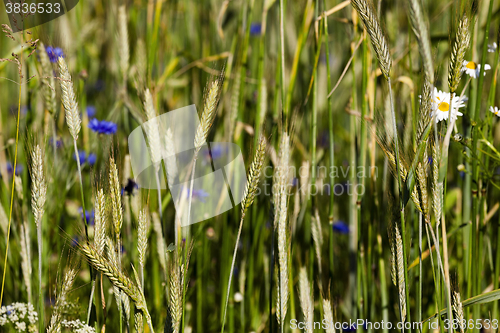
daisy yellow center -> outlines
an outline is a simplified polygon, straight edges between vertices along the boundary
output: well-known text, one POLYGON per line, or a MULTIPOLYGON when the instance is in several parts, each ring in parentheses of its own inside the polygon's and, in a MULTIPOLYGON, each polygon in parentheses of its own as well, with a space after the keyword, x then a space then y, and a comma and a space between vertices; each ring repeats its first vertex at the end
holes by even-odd
POLYGON ((471 61, 467 63, 466 67, 470 69, 475 70, 476 68, 476 63, 471 61))
POLYGON ((447 112, 449 111, 449 104, 445 102, 441 102, 438 106, 438 108, 440 111, 447 112))

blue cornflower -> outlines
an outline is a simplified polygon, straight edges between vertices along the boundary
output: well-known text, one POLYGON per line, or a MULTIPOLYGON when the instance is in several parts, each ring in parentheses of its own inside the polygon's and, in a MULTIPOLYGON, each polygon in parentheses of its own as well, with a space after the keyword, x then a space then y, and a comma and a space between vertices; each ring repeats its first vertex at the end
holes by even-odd
POLYGON ((95 114, 96 114, 96 110, 95 106, 90 105, 86 107, 86 110, 88 118, 90 119, 94 118, 95 114))
POLYGON ((325 130, 320 133, 318 141, 318 146, 324 148, 330 147, 329 146, 329 131, 327 130, 325 130))
POLYGON ((129 178, 127 184, 122 190, 121 192, 122 196, 125 194, 130 195, 128 196, 133 195, 134 191, 135 190, 139 188, 138 184, 133 180, 129 178))
MULTIPOLYGON (((196 188, 193 192, 192 198, 195 199, 196 199, 204 203, 206 202, 206 197, 210 196, 209 195, 207 192, 202 189, 196 190, 196 188)), ((187 194, 188 199, 189 197, 190 191, 189 187, 186 192, 187 194)), ((184 191, 184 189, 181 190, 184 191)))
POLYGON ((117 131, 117 124, 116 124, 112 122, 104 121, 100 121, 95 118, 93 118, 89 123, 88 127, 93 131, 100 134, 104 134, 108 135, 115 134, 117 131))
POLYGON ((349 227, 345 222, 341 221, 336 221, 332 226, 333 231, 342 234, 348 234, 349 232, 349 227))
POLYGON ((224 156, 224 154, 227 154, 229 150, 229 146, 226 144, 217 144, 217 143, 211 145, 210 150, 206 149, 205 152, 206 152, 205 156, 208 161, 215 160, 220 158, 224 156))
MULTIPOLYGON (((78 155, 80 162, 80 164, 84 164, 85 163, 87 159, 87 155, 85 151, 81 150, 78 151, 78 155)), ((73 153, 73 158, 75 161, 77 160, 76 155, 77 154, 73 153)))
POLYGON ((431 164, 433 163, 433 158, 432 157, 428 157, 428 163, 431 164))
POLYGON ((92 153, 90 153, 87 158, 87 160, 90 166, 93 166, 96 162, 97 158, 96 154, 92 153))
POLYGON ((50 62, 55 63, 56 63, 59 57, 64 57, 64 53, 61 48, 57 47, 46 46, 46 51, 49 57, 50 62))
MULTIPOLYGON (((13 165, 9 162, 7 162, 7 171, 10 177, 13 173, 13 165)), ((23 172, 24 168, 21 164, 17 164, 15 174, 18 175, 23 172)))
MULTIPOLYGON (((85 219, 89 225, 94 225, 94 212, 93 210, 91 211, 85 211, 85 219)), ((79 210, 82 220, 83 220, 84 216, 83 215, 83 208, 80 207, 79 210)))
POLYGON ((78 236, 74 236, 71 241, 71 246, 74 247, 78 246, 79 242, 79 238, 78 236))
POLYGON ((55 143, 54 145, 54 140, 51 136, 51 138, 49 138, 49 145, 53 147, 54 148, 59 148, 61 147, 63 143, 61 139, 56 139, 55 143))
POLYGON ((257 36, 261 34, 262 27, 261 23, 252 23, 250 27, 250 35, 255 36, 257 36))

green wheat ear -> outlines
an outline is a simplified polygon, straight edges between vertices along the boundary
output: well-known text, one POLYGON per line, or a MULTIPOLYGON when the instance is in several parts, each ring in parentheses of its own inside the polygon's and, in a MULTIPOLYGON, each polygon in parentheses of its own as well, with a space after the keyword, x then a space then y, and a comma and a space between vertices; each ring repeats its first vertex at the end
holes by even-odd
POLYGON ((470 20, 466 13, 464 14, 460 21, 451 55, 449 70, 448 81, 450 92, 454 93, 458 87, 462 74, 462 65, 465 58, 466 53, 470 43, 470 34, 469 32, 470 20))
POLYGON ((371 3, 366 0, 351 0, 352 7, 356 10, 364 25, 370 37, 371 43, 375 52, 380 65, 381 70, 386 79, 389 79, 392 62, 388 45, 384 34, 371 3))
POLYGON ((404 262, 402 238, 399 216, 396 212, 389 222, 388 231, 391 254, 390 260, 391 264, 391 275, 393 283, 398 289, 399 298, 401 315, 401 321, 404 322, 406 318, 406 299, 405 292, 404 269, 404 262))

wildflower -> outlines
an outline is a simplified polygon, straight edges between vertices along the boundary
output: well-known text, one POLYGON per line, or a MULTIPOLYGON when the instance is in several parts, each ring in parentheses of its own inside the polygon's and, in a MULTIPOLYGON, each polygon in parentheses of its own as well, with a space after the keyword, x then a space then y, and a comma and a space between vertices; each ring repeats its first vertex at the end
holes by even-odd
POLYGON ((242 301, 243 301, 243 296, 240 292, 236 292, 234 296, 234 301, 238 303, 242 301))
MULTIPOLYGON (((210 196, 209 195, 207 192, 202 189, 196 190, 196 188, 193 192, 192 198, 195 199, 196 199, 204 203, 206 202, 206 197, 210 196)), ((189 187, 187 190, 186 188, 187 197, 189 198, 190 191, 189 187)), ((184 191, 184 189, 181 190, 184 191)))
POLYGON ((208 227, 206 231, 206 235, 208 239, 213 239, 215 236, 215 231, 212 227, 208 227))
POLYGON ((49 145, 53 147, 54 148, 59 148, 61 147, 63 143, 61 139, 56 139, 54 144, 54 138, 50 137, 52 138, 49 138, 49 145))
POLYGON ((87 158, 87 160, 90 166, 93 166, 96 162, 97 158, 96 154, 92 153, 90 153, 87 158))
MULTIPOLYGON (((473 78, 477 78, 478 77, 480 73, 481 65, 476 63, 472 61, 468 61, 464 60, 462 70, 464 72, 473 78)), ((491 65, 485 64, 484 73, 485 76, 486 74, 486 70, 487 70, 491 69, 491 65)))
POLYGON ((497 116, 500 117, 499 111, 500 111, 498 107, 494 106, 496 107, 490 106, 490 109, 489 110, 497 116))
POLYGON ((59 57, 64 57, 64 54, 61 48, 57 47, 54 48, 50 46, 46 46, 46 51, 49 57, 50 62, 55 63, 56 63, 59 57))
POLYGON ((77 247, 79 243, 79 238, 78 236, 74 236, 71 241, 71 246, 73 247, 77 247))
POLYGON ((222 157, 229 152, 229 146, 226 144, 212 144, 209 151, 209 149, 204 150, 205 152, 205 156, 208 162, 218 159, 222 157))
POLYGON ((349 232, 349 227, 345 222, 341 221, 338 221, 334 223, 333 222, 332 227, 333 231, 342 234, 348 234, 349 232))
POLYGON ((34 308, 32 304, 20 303, 16 302, 9 305, 3 306, 0 309, 0 327, 8 324, 13 325, 16 331, 21 332, 27 331, 32 332, 36 332, 36 326, 38 319, 38 315, 34 308))
POLYGON ((261 23, 252 23, 250 27, 250 35, 255 36, 259 36, 261 33, 262 27, 261 23))
MULTIPOLYGON (((85 151, 81 150, 78 151, 78 155, 80 162, 80 164, 84 164, 85 163, 87 159, 87 155, 85 151)), ((73 158, 75 161, 77 160, 76 155, 77 154, 73 153, 73 158)))
MULTIPOLYGON (((18 175, 22 173, 24 169, 24 168, 21 164, 17 164, 16 167, 15 175, 18 175)), ((7 171, 10 177, 13 173, 13 165, 9 162, 7 162, 7 171)))
POLYGON ((497 49, 497 43, 495 42, 491 43, 493 44, 488 44, 488 52, 490 52, 491 53, 496 51, 497 49))
POLYGON ((108 135, 115 134, 117 131, 117 124, 116 124, 112 122, 104 121, 105 120, 100 121, 95 118, 93 118, 89 123, 88 127, 93 131, 100 134, 104 134, 108 135))
MULTIPOLYGON (((436 90, 438 88, 434 88, 432 103, 432 109, 437 112, 436 117, 436 122, 440 122, 442 120, 446 120, 449 118, 450 104, 450 95, 451 94, 436 90)), ((456 115, 461 116, 463 115, 458 109, 465 106, 464 102, 466 102, 468 98, 464 97, 460 98, 460 97, 454 95, 452 101, 451 100, 452 106, 452 110, 454 118, 456 119, 456 115)))
POLYGON ((69 329, 73 332, 84 333, 96 333, 95 328, 92 327, 87 325, 78 319, 70 321, 66 319, 65 319, 61 321, 61 326, 69 329))
POLYGON ((86 107, 86 110, 88 118, 90 119, 94 118, 95 114, 96 114, 96 110, 95 106, 90 105, 86 107))
POLYGON ((123 187, 121 193, 122 195, 126 194, 130 196, 131 195, 133 195, 134 191, 135 190, 139 188, 138 184, 133 180, 129 178, 127 184, 124 188, 123 187))
MULTIPOLYGON (((85 219, 89 225, 94 225, 94 210, 90 211, 85 211, 85 219)), ((84 218, 83 213, 83 208, 80 207, 79 210, 82 220, 84 218)))

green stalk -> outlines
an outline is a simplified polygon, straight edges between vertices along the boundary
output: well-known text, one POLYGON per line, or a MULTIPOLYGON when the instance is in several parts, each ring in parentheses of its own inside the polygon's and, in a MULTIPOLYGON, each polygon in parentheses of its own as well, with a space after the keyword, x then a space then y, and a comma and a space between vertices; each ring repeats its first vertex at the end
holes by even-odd
MULTIPOLYGON (((481 290, 481 276, 479 273, 481 256, 480 258, 480 247, 483 245, 479 242, 478 227, 476 217, 479 210, 478 196, 480 192, 479 173, 479 169, 477 159, 472 159, 472 176, 478 186, 475 195, 473 194, 473 246, 478 248, 474 249, 475 255, 473 262, 473 277, 472 282, 474 295, 477 295, 481 290)), ((488 15, 485 29, 482 52, 481 67, 479 75, 477 95, 475 106, 472 110, 471 114, 472 124, 471 135, 472 133, 472 148, 477 150, 478 136, 478 130, 474 127, 477 126, 481 106, 484 81, 484 67, 486 59, 489 36, 493 6, 493 0, 490 0, 489 4, 488 15)), ((473 305, 473 314, 474 318, 478 318, 480 314, 478 305, 473 305)), ((478 331, 474 328, 474 332, 478 331)))
MULTIPOLYGON (((309 29, 311 22, 311 0, 308 0, 304 12, 300 33, 298 37, 297 44, 295 51, 294 58, 290 75, 290 80, 286 96, 286 101, 284 105, 285 115, 289 114, 291 106, 291 102, 293 94, 298 71, 300 56, 306 40, 309 33, 309 29)), ((284 58, 284 46, 282 43, 282 55, 284 58)), ((316 7, 314 17, 318 17, 317 13, 318 11, 316 7)), ((285 83, 284 76, 284 72, 282 75, 283 84, 285 83)), ((283 58, 282 67, 283 72, 284 70, 284 60, 283 58)), ((283 29, 283 24, 280 28, 283 29)), ((283 94, 284 92, 284 86, 283 88, 283 94)))
MULTIPOLYGON (((330 167, 328 171, 330 184, 329 216, 329 257, 330 275, 330 279, 333 279, 334 269, 333 240, 333 230, 332 225, 334 221, 334 193, 335 179, 332 171, 335 165, 334 162, 334 124, 332 106, 332 96, 330 95, 327 99, 328 125, 329 129, 329 157, 330 167)), ((328 24, 328 20, 325 14, 323 21, 324 21, 324 37, 325 51, 327 74, 327 87, 329 93, 332 89, 331 74, 330 66, 329 43, 328 24)), ((324 0, 323 5, 326 9, 326 0, 324 0)))
POLYGON ((280 34, 280 55, 279 59, 281 67, 280 71, 281 89, 281 107, 283 118, 286 122, 288 113, 287 112, 285 102, 285 83, 286 85, 285 76, 285 67, 284 36, 284 5, 283 0, 280 0, 279 7, 280 34))
MULTIPOLYGON (((368 39, 366 38, 366 34, 363 30, 364 35, 362 61, 362 86, 361 90, 362 94, 361 109, 361 119, 360 132, 361 130, 360 148, 357 166, 362 168, 362 178, 357 180, 361 184, 361 188, 365 188, 365 182, 367 142, 367 135, 365 118, 368 111, 368 90, 367 92, 369 66, 368 61, 368 39)), ((358 262, 361 266, 361 273, 359 270, 357 275, 362 274, 363 286, 363 294, 366 295, 367 291, 366 286, 370 284, 370 274, 365 277, 362 254, 359 249, 363 247, 362 241, 358 238, 358 262)), ((358 196, 357 192, 356 195, 352 194, 356 199, 358 226, 357 225, 358 235, 362 229, 362 212, 361 205, 363 193, 358 196)), ((361 293, 358 287, 358 307, 360 308, 360 312, 363 316, 363 318, 367 318, 367 314, 365 311, 366 307, 362 306, 368 302, 367 297, 363 297, 363 302, 361 299, 361 293)), ((370 249, 370 243, 368 243, 368 249, 370 249)), ((367 242, 371 242, 370 237, 367 242)))
MULTIPOLYGON (((349 195, 349 202, 349 255, 350 260, 349 267, 349 303, 352 318, 357 318, 357 290, 358 286, 356 285, 357 279, 357 267, 358 227, 356 200, 355 195, 349 195)), ((350 167, 349 178, 350 185, 355 189, 356 179, 356 148, 355 144, 356 138, 356 126, 354 116, 349 116, 349 139, 350 143, 349 156, 350 161, 349 166, 350 167)), ((353 82, 352 83, 352 107, 355 111, 357 107, 357 93, 355 65, 356 56, 353 56, 352 65, 353 82)), ((353 55, 355 51, 353 42, 351 45, 351 51, 353 55)), ((356 25, 355 27, 355 33, 357 32, 356 25)))

